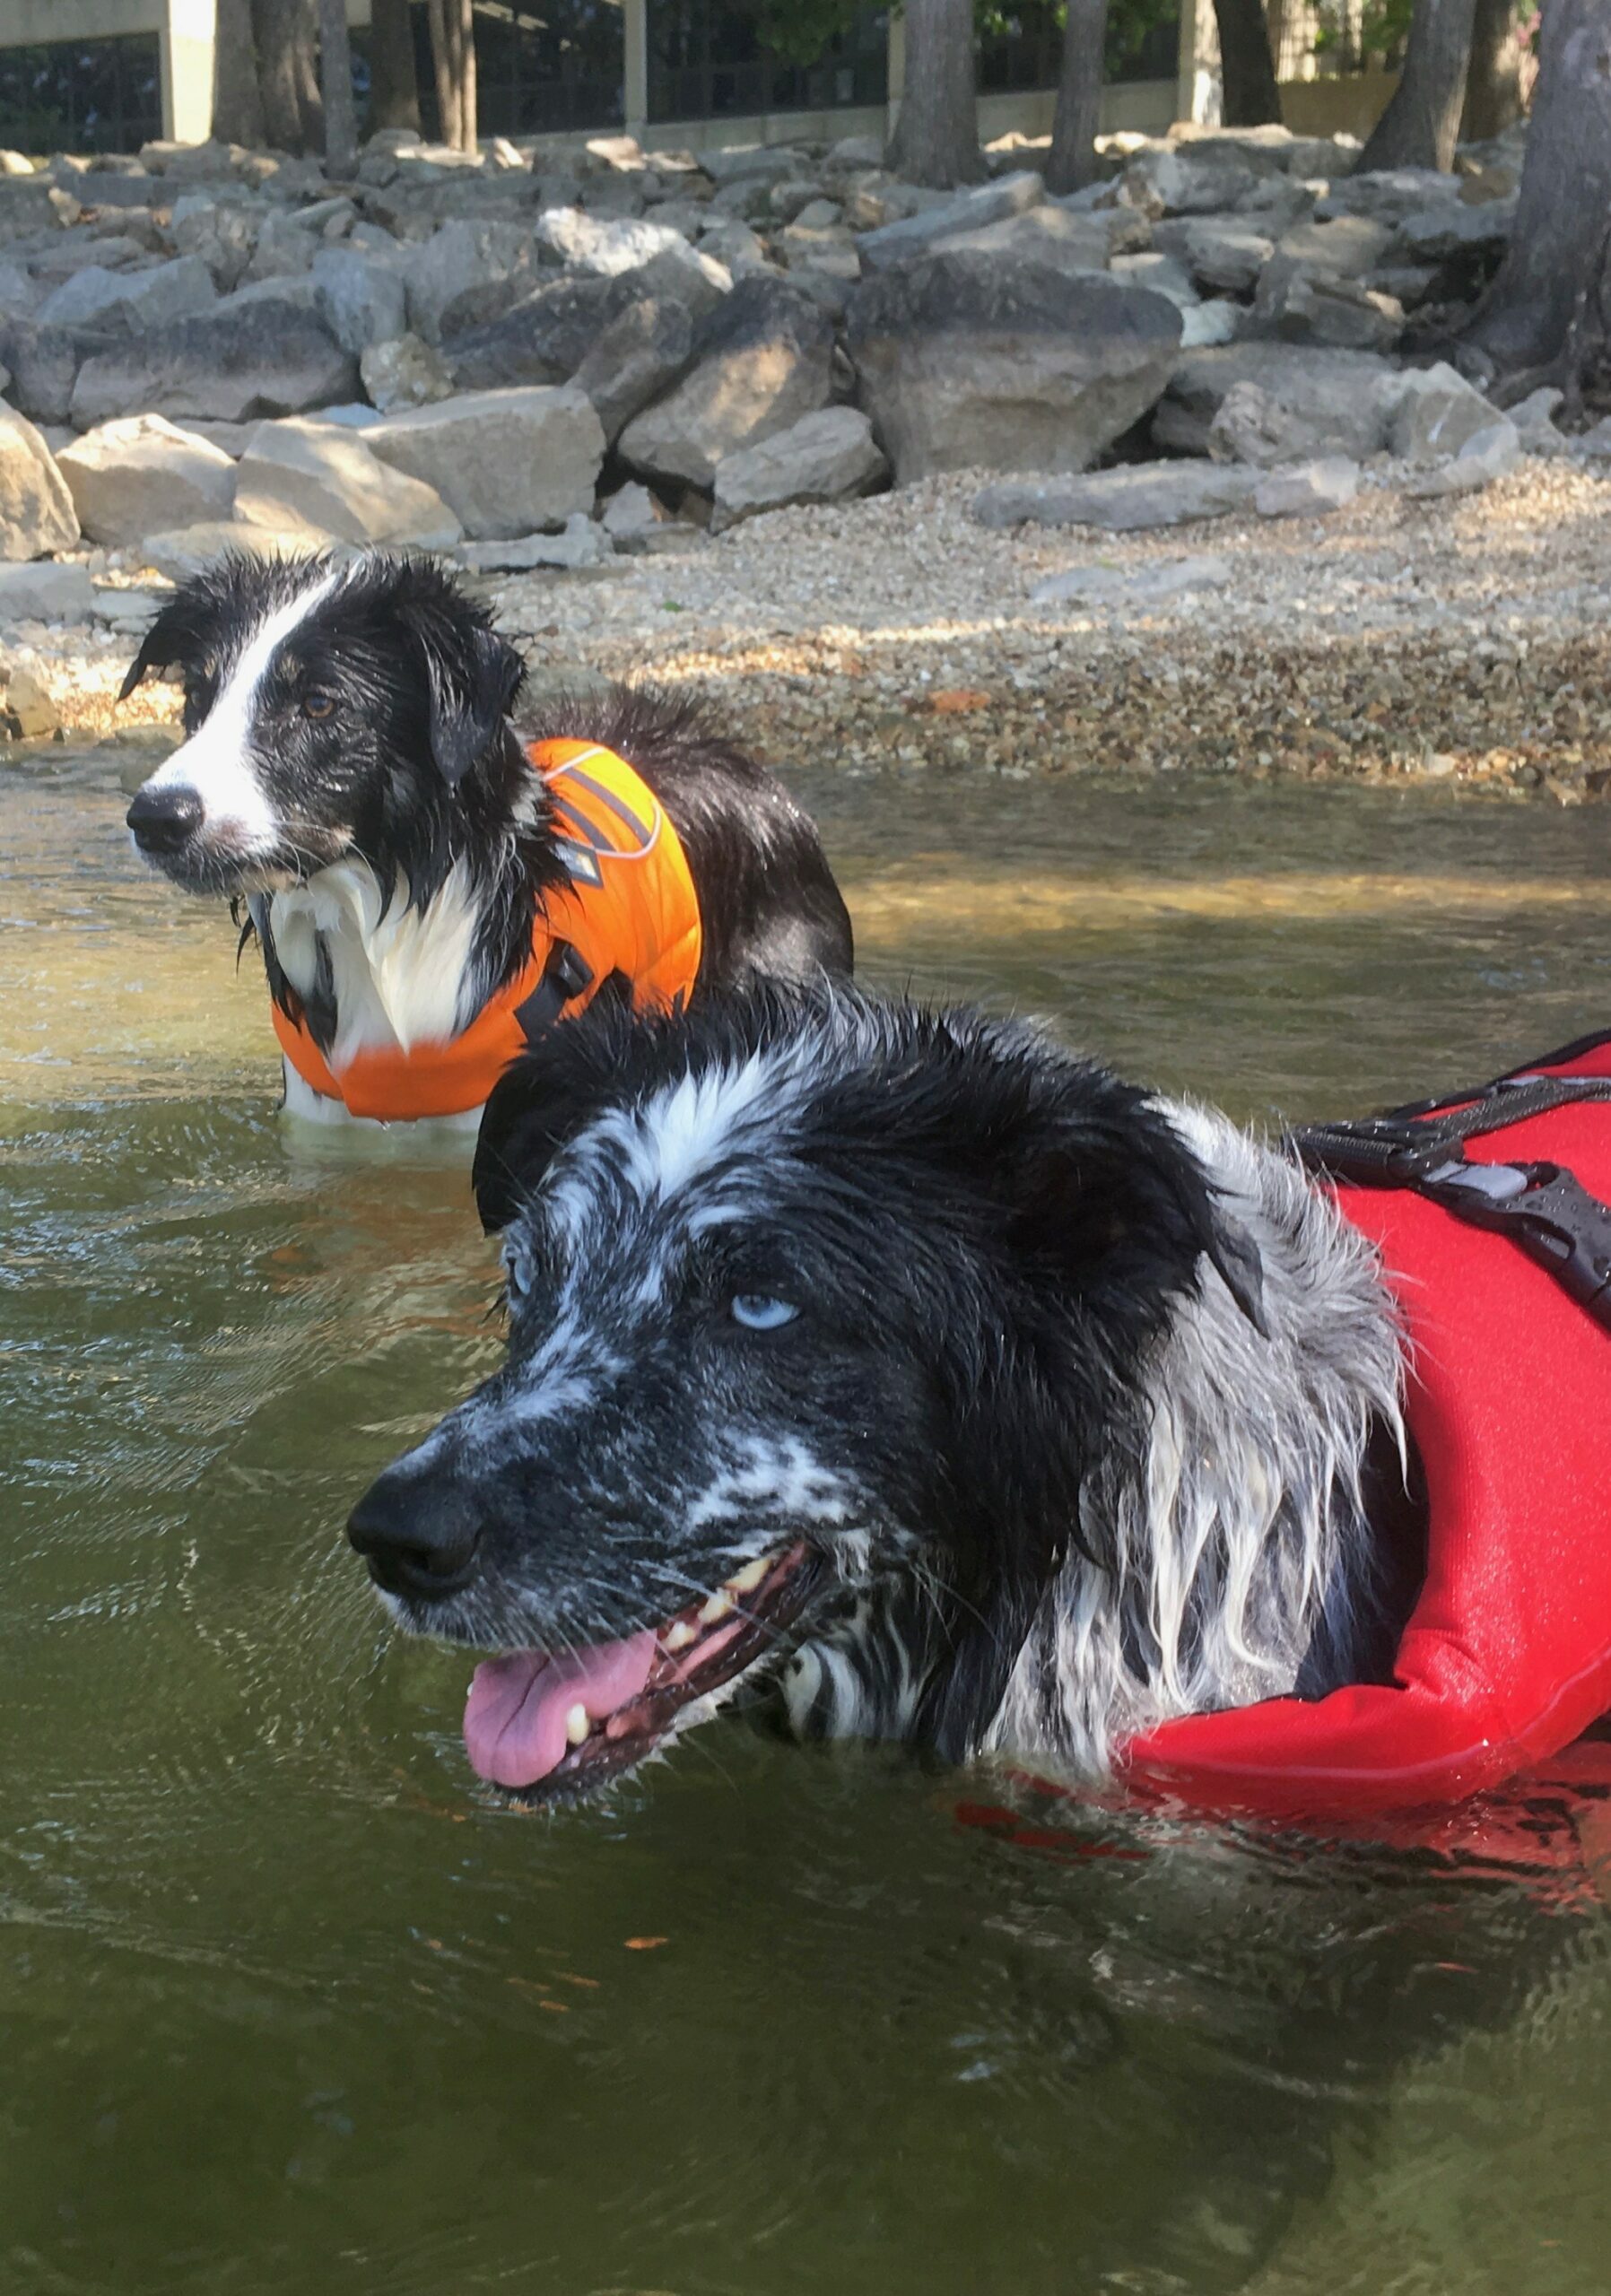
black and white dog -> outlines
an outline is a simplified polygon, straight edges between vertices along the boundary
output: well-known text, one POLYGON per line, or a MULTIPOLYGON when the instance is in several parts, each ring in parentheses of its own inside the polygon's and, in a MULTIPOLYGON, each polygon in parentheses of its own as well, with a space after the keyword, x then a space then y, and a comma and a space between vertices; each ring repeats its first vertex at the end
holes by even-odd
POLYGON ((497 1654, 477 1670, 464 1723, 472 1764, 484 1779, 542 1799, 579 1795, 628 1769, 741 1689, 769 1690, 799 1735, 901 1738, 954 1760, 992 1749, 1049 1753, 1099 1776, 1124 1738, 1171 1717, 1386 1676, 1420 1568, 1406 1470, 1398 1330, 1370 1249, 1287 1158, 1211 1113, 1149 1098, 1021 1024, 879 1002, 827 987, 753 991, 659 1025, 589 1015, 507 1075, 487 1107, 475 1171, 483 1220, 502 1234, 511 1329, 507 1364, 377 1480, 353 1513, 349 1534, 399 1622, 497 1654))
MULTIPOLYGON (((123 684, 126 697, 151 669, 176 667, 184 683, 186 741, 140 789, 126 815, 138 849, 153 866, 190 891, 246 899, 264 951, 271 995, 332 1059, 457 1037, 531 956, 534 913, 566 879, 553 808, 525 744, 574 735, 623 756, 661 803, 683 845, 703 924, 699 990, 764 974, 795 978, 851 967, 850 924, 813 824, 777 780, 711 731, 690 702, 630 689, 553 707, 518 734, 510 718, 525 675, 519 656, 450 577, 426 561, 374 554, 274 563, 231 555, 181 588, 157 615, 123 684)), ((318 1099, 287 1063, 287 1104, 301 1114, 343 1117, 341 1103, 318 1099)))

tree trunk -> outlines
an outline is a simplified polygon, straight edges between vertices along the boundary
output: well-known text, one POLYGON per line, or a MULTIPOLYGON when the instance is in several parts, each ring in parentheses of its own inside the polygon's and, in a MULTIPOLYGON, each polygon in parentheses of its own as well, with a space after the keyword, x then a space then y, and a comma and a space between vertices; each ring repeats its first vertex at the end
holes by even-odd
POLYGON ((1068 0, 1058 91, 1045 178, 1049 191, 1059 196, 1075 191, 1093 180, 1098 172, 1094 144, 1099 126, 1104 74, 1104 52, 1109 0, 1068 0))
POLYGON ((1493 371, 1513 386, 1502 396, 1511 400, 1540 383, 1554 381, 1574 399, 1589 374, 1607 362, 1611 337, 1611 14, 1604 0, 1546 0, 1539 39, 1539 67, 1515 224, 1505 258, 1464 341, 1493 371))
POLYGON ((1262 0, 1214 0, 1222 59, 1223 124, 1228 126, 1249 126, 1281 123, 1279 93, 1262 0))
POLYGON ((350 180, 356 166, 356 136, 353 93, 351 53, 344 0, 319 0, 319 55, 324 117, 324 152, 326 178, 335 180, 350 180))
POLYGON ((261 91, 250 0, 217 0, 212 135, 221 141, 259 149, 268 141, 261 91))
POLYGON ((409 0, 371 0, 370 65, 370 94, 365 133, 370 135, 384 128, 421 130, 421 122, 413 30, 409 0))
POLYGON ((1520 53, 1516 39, 1517 13, 1515 0, 1476 0, 1464 110, 1458 136, 1460 142, 1483 142, 1496 136, 1520 117, 1520 53))
POLYGON ((907 180, 942 189, 979 180, 985 171, 979 148, 975 80, 972 0, 906 0, 905 81, 900 113, 889 146, 886 163, 907 180))
POLYGON ((428 13, 443 141, 460 150, 472 152, 477 146, 477 96, 472 0, 429 0, 428 13))
POLYGON ((318 31, 317 0, 251 0, 267 141, 274 148, 299 154, 322 146, 323 124, 315 64, 318 31))
POLYGON ((1355 172, 1418 167, 1450 170, 1463 107, 1476 0, 1415 0, 1399 83, 1365 146, 1355 172))

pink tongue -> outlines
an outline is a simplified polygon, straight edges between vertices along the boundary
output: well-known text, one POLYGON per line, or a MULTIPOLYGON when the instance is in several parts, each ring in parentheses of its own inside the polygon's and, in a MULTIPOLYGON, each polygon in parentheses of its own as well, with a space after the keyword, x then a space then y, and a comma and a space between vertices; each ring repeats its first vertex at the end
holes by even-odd
POLYGON ((579 1702, 592 1720, 599 1721, 638 1697, 645 1688, 656 1649, 655 1631, 647 1630, 628 1639, 552 1657, 536 1651, 516 1651, 480 1664, 473 1678, 464 1718, 464 1736, 473 1769, 484 1779, 509 1788, 533 1785, 554 1770, 568 1749, 567 1715, 579 1702))

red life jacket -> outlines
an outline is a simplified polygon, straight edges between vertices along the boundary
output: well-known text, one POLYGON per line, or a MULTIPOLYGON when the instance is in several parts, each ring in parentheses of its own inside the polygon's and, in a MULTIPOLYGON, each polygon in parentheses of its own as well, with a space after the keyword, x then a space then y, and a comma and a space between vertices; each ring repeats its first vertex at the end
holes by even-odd
POLYGON ((480 1108, 503 1072, 544 1026, 580 1011, 613 974, 627 981, 637 1006, 673 1005, 692 993, 703 944, 699 904, 681 841, 656 796, 629 764, 611 752, 581 740, 531 744, 527 759, 546 785, 569 884, 544 892, 534 918, 531 952, 526 963, 460 1033, 448 1041, 369 1047, 333 1069, 303 1022, 272 1006, 273 1023, 287 1062, 316 1092, 341 1102, 355 1116, 394 1121, 447 1117, 480 1108))
MULTIPOLYGON (((1377 1247, 1410 1352, 1406 1414, 1424 1468, 1430 1508, 1426 1579, 1398 1647, 1393 1684, 1345 1687, 1309 1703, 1290 1697, 1168 1723, 1133 1739, 1124 1752, 1126 1780, 1197 1802, 1280 1813, 1381 1811, 1461 1800, 1562 1752, 1611 1708, 1611 1335, 1601 1321, 1603 1296, 1586 1309, 1590 1275, 1576 1298, 1509 1234, 1474 1225, 1403 1187, 1338 1186, 1337 1209, 1377 1247)), ((1471 1137, 1465 1150, 1472 1163, 1560 1165, 1601 1204, 1611 1200, 1611 1102, 1578 1101, 1471 1137)), ((1528 1076, 1611 1078, 1611 1036, 1572 1046, 1523 1073, 1528 1076)))

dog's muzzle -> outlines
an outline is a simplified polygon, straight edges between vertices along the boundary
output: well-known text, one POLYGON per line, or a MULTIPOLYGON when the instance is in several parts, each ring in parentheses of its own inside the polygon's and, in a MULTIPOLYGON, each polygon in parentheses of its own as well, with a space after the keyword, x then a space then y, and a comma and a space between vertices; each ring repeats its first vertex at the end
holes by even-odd
POLYGON ((165 857, 180 851, 202 824, 205 809, 201 796, 195 790, 179 785, 157 788, 148 785, 137 793, 126 812, 126 822, 142 854, 165 857))

